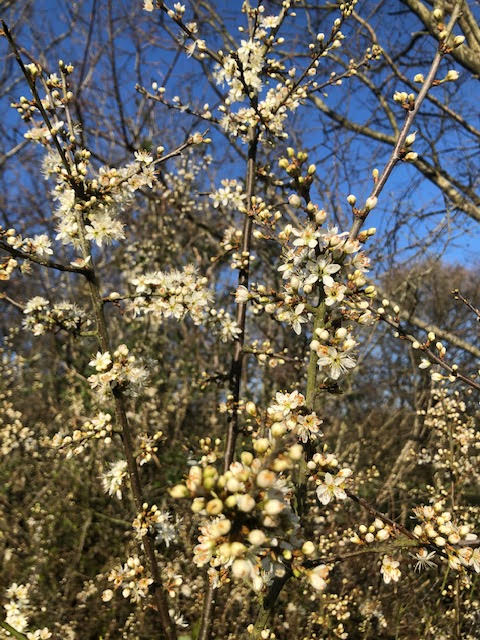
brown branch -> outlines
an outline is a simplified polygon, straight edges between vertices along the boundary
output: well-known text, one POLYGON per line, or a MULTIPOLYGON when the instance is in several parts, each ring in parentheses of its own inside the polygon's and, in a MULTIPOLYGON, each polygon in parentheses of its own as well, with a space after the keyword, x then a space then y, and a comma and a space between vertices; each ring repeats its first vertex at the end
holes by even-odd
MULTIPOLYGON (((377 179, 368 199, 376 200, 381 193, 388 179, 396 165, 402 158, 405 142, 416 115, 428 92, 432 86, 441 61, 445 53, 444 45, 440 44, 428 73, 414 102, 413 106, 408 111, 406 118, 392 152, 390 157, 382 172, 377 179)), ((371 209, 367 209, 366 205, 360 210, 354 209, 355 219, 349 234, 350 239, 356 238, 371 209)), ((446 41, 450 35, 460 12, 460 8, 461 2, 457 2, 448 25, 446 28, 447 36, 446 41)))
POLYGON ((17 257, 31 261, 42 266, 65 272, 79 273, 86 276, 90 273, 90 267, 77 267, 66 265, 35 255, 29 253, 15 248, 11 246, 6 242, 0 239, 0 248, 1 248, 15 257, 17 257))

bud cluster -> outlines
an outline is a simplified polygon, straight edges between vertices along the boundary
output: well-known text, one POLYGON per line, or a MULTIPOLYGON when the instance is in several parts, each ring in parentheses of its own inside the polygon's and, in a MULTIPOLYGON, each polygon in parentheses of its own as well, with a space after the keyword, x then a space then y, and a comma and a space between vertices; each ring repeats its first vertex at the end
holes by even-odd
POLYGON ((253 453, 244 449, 238 462, 233 462, 225 473, 221 473, 214 464, 204 463, 191 467, 185 483, 174 486, 170 492, 173 499, 190 498, 192 511, 203 517, 194 559, 198 566, 208 565, 214 568, 230 568, 233 578, 244 579, 258 592, 271 577, 284 575, 288 565, 299 575, 306 574, 312 586, 321 589, 325 588, 328 569, 315 568, 312 572, 302 566, 303 558, 313 558, 317 552, 315 544, 303 538, 299 519, 295 511, 295 489, 294 478, 304 458, 303 447, 300 443, 319 436, 319 420, 315 413, 306 412, 304 397, 296 391, 290 393, 276 393, 275 402, 268 407, 265 419, 261 418, 253 401, 245 404, 245 412, 257 421, 259 430, 269 429, 264 436, 258 435, 253 438, 253 453))

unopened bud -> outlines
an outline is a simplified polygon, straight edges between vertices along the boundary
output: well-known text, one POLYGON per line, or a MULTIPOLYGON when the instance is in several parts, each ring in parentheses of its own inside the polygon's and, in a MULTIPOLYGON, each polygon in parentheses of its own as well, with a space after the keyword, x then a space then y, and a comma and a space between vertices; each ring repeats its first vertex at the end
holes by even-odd
POLYGON ((297 208, 301 206, 301 198, 296 194, 291 194, 288 199, 289 204, 294 207, 297 208))
POLYGON ((410 146, 415 142, 416 136, 416 132, 415 132, 411 134, 410 134, 406 137, 405 142, 406 146, 410 146))

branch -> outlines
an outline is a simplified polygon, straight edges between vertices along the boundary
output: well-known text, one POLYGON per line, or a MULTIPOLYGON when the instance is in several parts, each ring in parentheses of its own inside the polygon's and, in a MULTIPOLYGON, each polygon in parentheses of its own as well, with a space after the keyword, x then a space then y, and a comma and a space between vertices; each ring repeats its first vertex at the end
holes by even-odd
POLYGON ((40 256, 33 255, 18 249, 13 248, 6 242, 0 239, 0 247, 15 257, 17 257, 31 261, 42 266, 58 270, 64 272, 68 272, 79 273, 87 277, 91 270, 89 267, 77 267, 61 264, 40 256))
MULTIPOLYGON (((441 61, 445 53, 444 45, 440 44, 425 80, 413 105, 409 110, 404 123, 389 159, 382 172, 376 181, 373 189, 367 200, 376 200, 381 193, 388 179, 397 163, 402 159, 402 152, 410 129, 422 103, 432 86, 441 61)), ((359 210, 354 208, 355 219, 349 234, 349 239, 353 239, 357 238, 359 232, 370 211, 373 207, 369 208, 365 205, 363 209, 359 210)), ((446 43, 452 31, 459 14, 461 2, 457 2, 446 30, 447 34, 445 41, 446 43)))

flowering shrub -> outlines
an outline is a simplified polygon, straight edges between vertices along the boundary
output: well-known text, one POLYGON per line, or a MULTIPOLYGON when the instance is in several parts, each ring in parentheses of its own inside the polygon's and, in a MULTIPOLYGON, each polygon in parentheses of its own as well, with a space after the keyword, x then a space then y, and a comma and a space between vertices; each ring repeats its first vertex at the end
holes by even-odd
MULTIPOLYGON (((0 384, 0 452, 6 468, 0 543, 6 569, 0 638, 239 638, 384 638, 396 624, 395 637, 440 637, 475 638, 479 607, 475 587, 480 569, 479 514, 476 497, 480 441, 475 426, 479 373, 470 360, 447 348, 441 335, 462 351, 478 358, 477 348, 446 330, 417 321, 380 290, 378 246, 384 241, 370 222, 397 165, 419 162, 413 122, 434 87, 459 80, 454 69, 438 80, 439 65, 464 44, 455 31, 461 3, 431 15, 439 41, 429 69, 414 76, 421 89, 381 98, 396 132, 393 149, 382 170, 372 169, 372 183, 362 202, 350 193, 339 211, 318 188, 319 167, 298 140, 295 120, 319 94, 362 75, 386 55, 375 41, 356 61, 342 54, 351 20, 364 24, 355 0, 329 7, 325 33, 297 20, 305 5, 297 0, 238 6, 241 38, 217 26, 214 10, 202 21, 184 4, 145 0, 142 9, 173 33, 178 51, 200 65, 217 101, 199 107, 154 81, 150 88, 136 86, 144 104, 173 111, 179 123, 156 148, 152 139, 129 138, 121 90, 113 83, 124 139, 121 157, 113 158, 80 116, 84 71, 60 60, 54 74, 36 60, 27 64, 25 52, 6 24, 3 32, 29 92, 11 103, 26 127, 25 143, 37 145, 53 215, 27 236, 21 218, 0 227, 0 278, 9 285, 1 300, 22 319, 6 321, 0 384), (222 177, 220 149, 237 150, 245 177, 222 177), (397 375, 386 389, 382 349, 397 362, 397 375), (413 369, 406 374, 401 343, 408 346, 413 369), (307 42, 298 43, 297 24, 306 27, 307 42), (183 137, 181 119, 196 125, 183 137), (194 130, 204 120, 215 134, 194 130), (402 125, 392 113, 393 107, 404 111, 402 125), (408 401, 400 392, 408 377, 408 401), (328 72, 330 62, 345 70, 328 72)), ((453 296, 478 320, 476 305, 457 290, 453 296)), ((109 16, 112 74, 117 74, 111 12, 109 16)), ((238 174, 238 161, 227 167, 238 174)))

